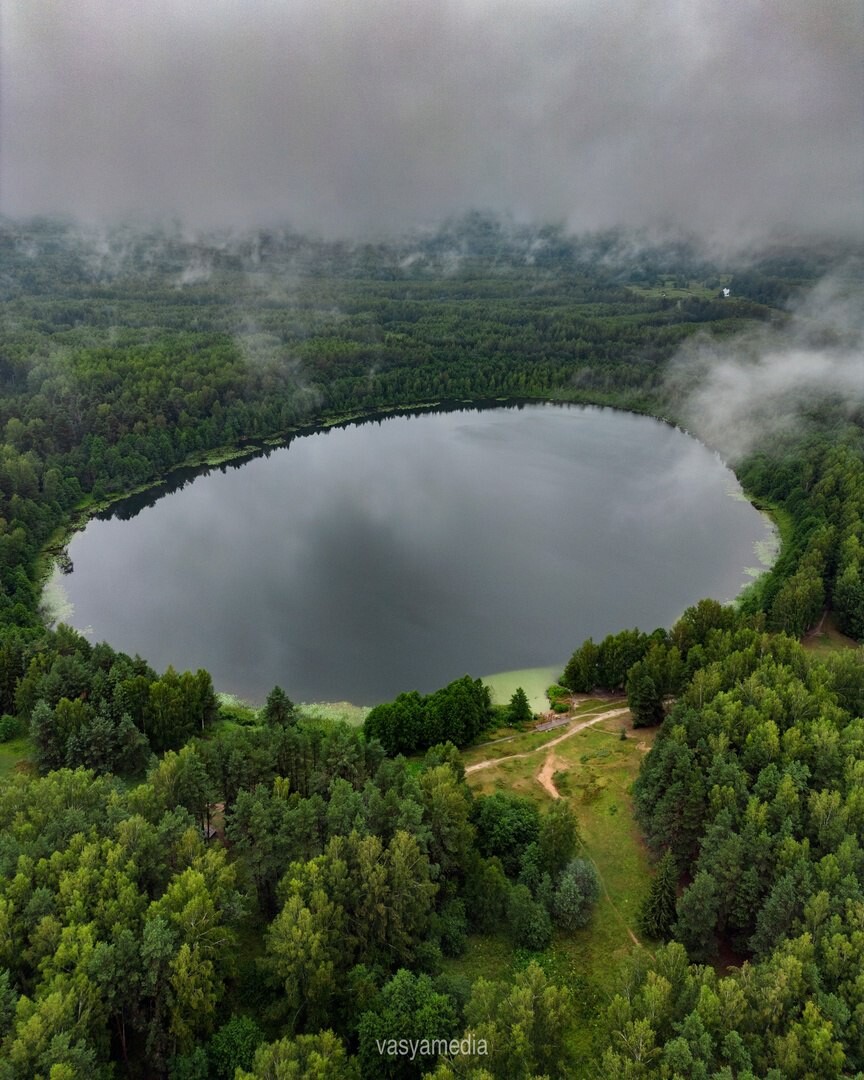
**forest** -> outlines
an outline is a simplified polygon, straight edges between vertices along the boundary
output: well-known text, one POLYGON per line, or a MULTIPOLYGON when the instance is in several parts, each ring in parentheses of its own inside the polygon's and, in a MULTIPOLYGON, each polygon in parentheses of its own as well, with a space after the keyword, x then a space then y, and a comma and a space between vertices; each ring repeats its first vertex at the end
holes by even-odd
POLYGON ((644 1077, 776 1080, 854 1076, 864 1071, 864 665, 860 647, 814 652, 800 641, 826 614, 849 639, 864 640, 864 405, 834 393, 802 402, 794 425, 769 431, 732 464, 750 499, 776 516, 783 542, 779 559, 732 607, 703 599, 664 631, 624 628, 599 643, 562 641, 561 694, 626 694, 635 728, 656 732, 632 790, 632 812, 655 867, 637 919, 641 940, 617 970, 612 993, 554 962, 554 944, 590 929, 603 889, 568 798, 539 804, 512 790, 479 795, 469 781, 462 753, 518 716, 493 707, 483 682, 466 676, 427 696, 410 689, 372 710, 361 728, 312 716, 276 686, 261 710, 229 708, 206 672, 161 671, 62 625, 47 627, 39 602, 47 571, 74 527, 122 496, 186 482, 195 467, 225 468, 319 426, 400 409, 534 399, 598 403, 681 421, 682 395, 668 368, 684 344, 784 326, 797 299, 830 273, 860 296, 864 262, 853 248, 777 245, 736 264, 710 257, 689 241, 654 244, 612 231, 579 238, 473 214, 421 235, 371 245, 324 241, 281 230, 189 237, 177 226, 88 231, 67 220, 0 221, 0 969, 0 1080, 403 1078, 490 1080, 644 1077), (465 966, 492 941, 503 942, 513 963, 504 979, 465 966))

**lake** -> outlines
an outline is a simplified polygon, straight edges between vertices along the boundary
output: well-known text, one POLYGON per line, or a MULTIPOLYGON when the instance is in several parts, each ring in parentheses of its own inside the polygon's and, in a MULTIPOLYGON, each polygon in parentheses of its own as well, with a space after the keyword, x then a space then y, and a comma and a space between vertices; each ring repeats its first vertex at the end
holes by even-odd
POLYGON ((259 703, 277 683, 296 701, 341 700, 370 705, 412 688, 426 693, 462 675, 563 663, 582 640, 638 625, 643 631, 671 625, 687 606, 706 596, 730 601, 750 579, 774 534, 767 519, 743 499, 734 476, 712 451, 681 431, 654 419, 602 408, 534 404, 397 416, 314 432, 242 464, 203 471, 162 496, 127 500, 88 524, 69 544, 73 573, 55 573, 45 593, 52 615, 130 654, 140 653, 156 668, 208 668, 218 689, 259 703))

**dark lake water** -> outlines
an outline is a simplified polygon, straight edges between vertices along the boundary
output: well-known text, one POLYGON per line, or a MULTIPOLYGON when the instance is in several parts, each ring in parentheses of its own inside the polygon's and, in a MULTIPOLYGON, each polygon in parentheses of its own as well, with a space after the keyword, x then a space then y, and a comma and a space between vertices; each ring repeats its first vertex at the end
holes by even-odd
POLYGON ((710 450, 678 430, 652 419, 606 409, 533 405, 400 416, 312 434, 237 467, 211 470, 135 513, 146 500, 118 505, 110 518, 93 520, 69 545, 74 573, 54 575, 45 597, 55 616, 130 654, 139 653, 155 667, 208 668, 217 688, 259 702, 277 682, 297 701, 344 700, 371 705, 410 688, 428 692, 467 672, 473 675, 563 662, 582 640, 636 625, 645 630, 670 625, 686 607, 705 595, 728 601, 746 584, 773 532, 764 518, 742 498, 735 477, 710 450))

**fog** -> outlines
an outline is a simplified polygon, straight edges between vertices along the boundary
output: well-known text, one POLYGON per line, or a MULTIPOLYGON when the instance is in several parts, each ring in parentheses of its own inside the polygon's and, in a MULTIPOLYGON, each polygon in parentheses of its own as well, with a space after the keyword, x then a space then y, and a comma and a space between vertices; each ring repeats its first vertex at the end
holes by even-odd
POLYGON ((687 426, 734 463, 754 449, 770 449, 774 437, 801 433, 820 406, 828 404, 842 416, 861 418, 864 413, 864 314, 860 302, 860 289, 850 290, 840 276, 830 276, 796 300, 788 318, 722 340, 691 339, 673 359, 667 373, 667 389, 680 404, 675 406, 687 426))
POLYGON ((861 54, 864 8, 857 0, 727 0, 579 0, 215 0, 148 0, 143 6, 109 0, 7 0, 0 10, 0 212, 12 215, 64 212, 86 219, 173 216, 198 226, 288 223, 328 235, 364 235, 431 222, 474 207, 512 214, 517 221, 555 220, 575 231, 618 225, 681 227, 729 247, 779 233, 862 236, 864 167, 864 65, 861 54))

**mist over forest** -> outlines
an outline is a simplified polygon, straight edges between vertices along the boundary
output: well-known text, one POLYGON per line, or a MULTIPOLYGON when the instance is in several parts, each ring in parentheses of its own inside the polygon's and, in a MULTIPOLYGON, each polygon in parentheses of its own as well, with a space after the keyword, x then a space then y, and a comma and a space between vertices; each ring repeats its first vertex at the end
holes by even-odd
MULTIPOLYGON (((361 0, 147 0, 7 0, 0 8, 0 1080, 839 1080, 864 1074, 864 6, 852 0, 644 0, 361 0), (458 670, 438 689, 405 685, 392 700, 300 702, 287 674, 256 703, 232 696, 207 667, 136 655, 76 622, 45 584, 76 573, 69 544, 91 519, 141 525, 163 497, 187 502, 202 474, 228 471, 259 512, 284 495, 276 481, 250 492, 251 461, 358 431, 371 440, 396 416, 407 439, 430 410, 462 428, 529 404, 531 425, 599 416, 706 443, 696 448, 773 527, 777 549, 734 600, 704 595, 663 627, 624 625, 577 640, 568 611, 548 666, 483 676, 458 670)), ((348 642, 325 658, 335 687, 353 644, 379 632, 369 604, 352 603, 352 556, 365 537, 427 644, 465 630, 416 600, 461 591, 482 617, 489 607, 448 561, 461 541, 462 511, 414 523, 428 558, 412 571, 400 545, 400 510, 340 476, 303 590, 334 581, 348 642), (348 497, 364 511, 353 533, 344 507, 348 497)), ((220 498, 192 528, 201 618, 238 632, 240 660, 258 673, 262 614, 283 604, 275 580, 308 496, 292 502, 253 617, 211 607, 207 541, 226 527, 220 498)), ((581 505, 577 464, 555 443, 565 474, 536 530, 563 533, 561 507, 613 518, 611 496, 581 505)), ((568 551, 553 561, 553 589, 583 615, 591 564, 568 551)), ((171 604, 135 596, 98 565, 112 607, 137 625, 152 608, 164 636, 171 604)), ((436 466, 403 478, 440 494, 465 456, 451 439, 436 466)), ((668 515, 645 486, 617 527, 637 534, 668 515)), ((621 440, 580 444, 606 483, 621 440)), ((470 526, 484 556, 513 538, 480 517, 470 526)), ((684 461, 659 477, 673 503, 699 470, 684 461)), ((604 599, 624 580, 613 522, 604 599)), ((486 443, 506 491, 503 427, 486 443)), ((333 616, 313 596, 311 614, 293 635, 333 616)), ((526 474, 550 467, 526 451, 526 474)), ((256 533, 248 511, 236 535, 256 533)))

